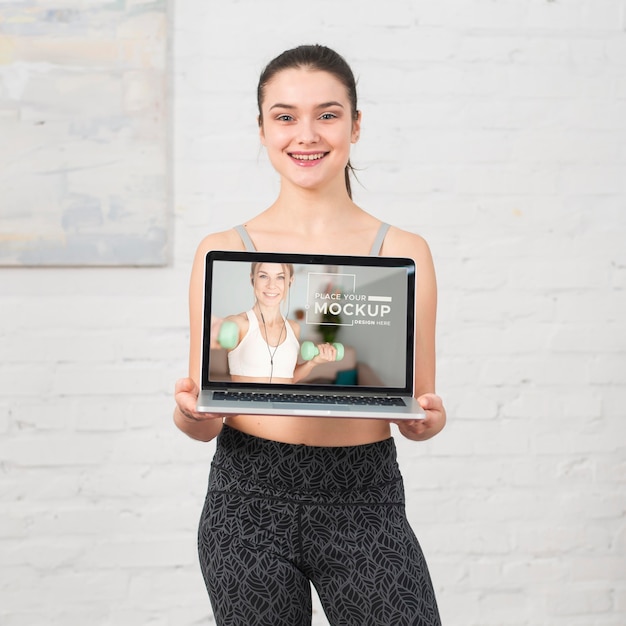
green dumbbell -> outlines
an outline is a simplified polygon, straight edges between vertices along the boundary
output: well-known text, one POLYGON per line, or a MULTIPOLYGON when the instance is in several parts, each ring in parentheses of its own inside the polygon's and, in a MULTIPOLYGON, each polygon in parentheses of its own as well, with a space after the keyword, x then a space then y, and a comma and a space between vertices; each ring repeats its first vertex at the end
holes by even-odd
POLYGON ((223 349, 233 349, 238 344, 239 338, 239 327, 235 322, 229 321, 223 321, 218 332, 217 341, 223 349))
MULTIPOLYGON (((301 353, 302 357, 305 361, 309 361, 319 354, 319 349, 313 342, 309 341, 303 341, 301 348, 301 353)), ((343 344, 339 343, 332 343, 336 350, 336 356, 335 360, 338 361, 342 360, 344 356, 344 348, 343 344)))

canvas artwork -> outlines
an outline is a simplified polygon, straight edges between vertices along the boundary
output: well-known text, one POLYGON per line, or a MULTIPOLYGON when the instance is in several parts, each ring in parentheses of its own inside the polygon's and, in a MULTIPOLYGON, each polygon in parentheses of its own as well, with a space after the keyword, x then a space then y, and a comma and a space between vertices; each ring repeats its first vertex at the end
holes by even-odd
POLYGON ((166 1, 112 0, 73 1, 53 4, 45 0, 24 0, 0 3, 0 266, 113 266, 118 265, 149 266, 166 264, 168 252, 168 188, 166 82, 167 38, 166 1))

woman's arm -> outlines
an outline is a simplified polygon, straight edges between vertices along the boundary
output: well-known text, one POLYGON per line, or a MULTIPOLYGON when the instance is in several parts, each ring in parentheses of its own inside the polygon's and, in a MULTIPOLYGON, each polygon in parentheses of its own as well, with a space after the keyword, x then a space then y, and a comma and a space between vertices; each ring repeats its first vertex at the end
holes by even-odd
MULTIPOLYGON (((314 358, 297 364, 294 370, 293 383, 296 383, 308 376, 317 364, 334 361, 337 353, 335 347, 328 343, 317 344, 318 353, 314 358)), ((300 326, 295 321, 289 320, 291 326, 298 341, 300 341, 300 326)))
POLYGON ((383 249, 383 254, 413 258, 416 264, 416 280, 415 375, 415 395, 427 415, 423 420, 397 421, 400 432, 406 437, 413 440, 425 440, 434 436, 444 428, 446 421, 446 412, 441 398, 436 394, 435 383, 436 366, 435 339, 437 300, 437 286, 434 265, 429 247, 425 240, 419 236, 392 227, 387 235, 383 249))
POLYGON ((175 396, 176 405, 173 417, 175 423, 178 428, 192 438, 203 441, 209 441, 218 435, 222 427, 222 416, 218 414, 200 413, 196 411, 196 404, 199 392, 200 369, 201 365, 202 327, 204 287, 204 273, 206 253, 211 249, 242 250, 242 243, 234 230, 208 236, 198 246, 192 266, 189 289, 189 317, 190 325, 189 370, 188 377, 176 381, 175 396))
POLYGON ((336 348, 332 345, 328 343, 323 343, 316 346, 319 352, 315 357, 307 361, 297 364, 294 373, 293 382, 296 383, 309 375, 316 365, 323 363, 335 361, 337 352, 336 348))

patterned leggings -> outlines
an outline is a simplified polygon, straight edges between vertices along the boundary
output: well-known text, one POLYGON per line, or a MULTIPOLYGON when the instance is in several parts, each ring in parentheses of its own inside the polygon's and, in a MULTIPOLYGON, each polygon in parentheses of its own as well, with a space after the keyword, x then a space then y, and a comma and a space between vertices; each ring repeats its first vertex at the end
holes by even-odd
POLYGON ((311 583, 315 586, 330 623, 336 626, 441 626, 437 606, 425 559, 405 515, 403 482, 396 462, 396 449, 392 438, 378 443, 349 447, 315 447, 280 443, 247 435, 225 425, 219 437, 209 479, 209 487, 199 527, 199 554, 201 567, 218 626, 306 626, 311 624, 311 583))

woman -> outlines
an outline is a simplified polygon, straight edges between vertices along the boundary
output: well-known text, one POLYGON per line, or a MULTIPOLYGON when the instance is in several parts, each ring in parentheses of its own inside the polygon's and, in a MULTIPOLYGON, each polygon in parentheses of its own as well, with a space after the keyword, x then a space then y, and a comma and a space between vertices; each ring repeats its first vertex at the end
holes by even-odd
POLYGON ((295 383, 307 376, 318 363, 335 360, 336 349, 328 343, 318 345, 318 354, 308 361, 298 364, 300 326, 295 321, 287 319, 281 312, 281 305, 288 297, 289 289, 293 282, 293 266, 289 264, 252 262, 250 279, 254 292, 254 305, 249 311, 228 317, 223 321, 235 324, 238 332, 236 345, 228 353, 229 372, 234 382, 295 383))
POLYGON ((419 442, 439 433, 447 421, 441 398, 435 394, 435 344, 436 280, 430 251, 422 237, 381 223, 352 202, 350 186, 350 148, 359 138, 361 122, 353 73, 343 58, 324 46, 302 46, 279 55, 263 70, 257 90, 260 138, 281 181, 280 191, 275 203, 243 226, 206 237, 198 248, 191 275, 190 294, 191 341, 189 378, 176 382, 175 422, 188 436, 205 441, 218 437, 199 533, 199 558, 218 625, 304 626, 311 623, 310 583, 314 584, 330 623, 337 626, 435 626, 441 624, 424 556, 405 516, 403 488, 388 420, 372 420, 238 415, 224 418, 195 411, 199 366, 204 256, 209 249, 243 249, 360 255, 377 254, 414 258, 420 278, 417 289, 415 392, 426 414, 423 420, 397 422, 403 436, 419 442))

